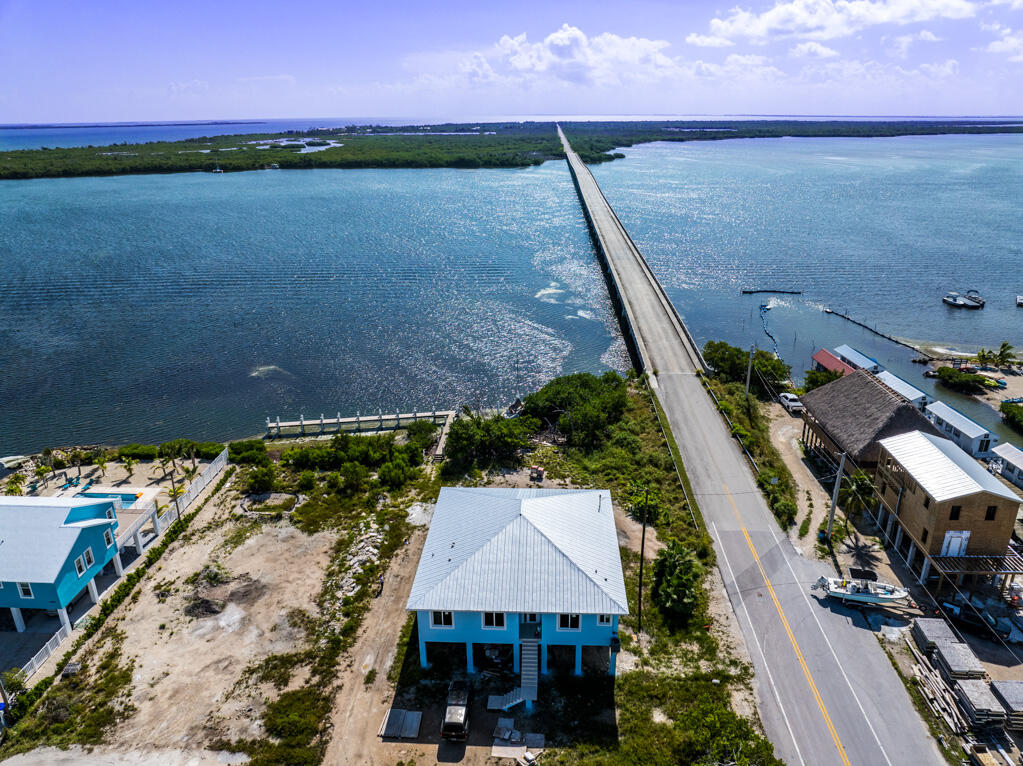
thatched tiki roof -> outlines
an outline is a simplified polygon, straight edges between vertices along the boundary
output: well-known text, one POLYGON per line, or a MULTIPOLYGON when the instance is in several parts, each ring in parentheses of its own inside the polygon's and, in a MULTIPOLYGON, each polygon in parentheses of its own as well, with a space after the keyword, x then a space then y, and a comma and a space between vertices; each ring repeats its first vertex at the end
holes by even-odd
POLYGON ((941 436, 927 418, 912 404, 866 371, 858 370, 803 395, 804 419, 811 428, 822 433, 837 446, 839 452, 845 451, 853 461, 861 466, 877 462, 879 451, 878 440, 916 430, 926 433, 941 436))

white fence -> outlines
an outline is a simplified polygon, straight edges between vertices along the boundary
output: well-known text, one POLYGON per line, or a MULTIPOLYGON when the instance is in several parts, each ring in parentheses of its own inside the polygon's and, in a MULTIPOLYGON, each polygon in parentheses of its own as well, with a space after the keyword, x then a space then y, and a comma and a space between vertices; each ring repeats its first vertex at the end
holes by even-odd
MULTIPOLYGON (((183 513, 211 482, 215 480, 227 464, 228 452, 226 447, 217 457, 192 483, 178 501, 183 513)), ((26 679, 32 676, 71 634, 70 630, 62 625, 59 629, 23 668, 26 679)), ((138 509, 142 514, 121 536, 130 536, 150 520, 157 507, 153 501, 148 506, 138 509)), ((120 500, 115 497, 115 504, 120 508, 120 500)), ((164 517, 170 512, 169 508, 164 517)))
POLYGON ((186 491, 179 500, 179 504, 183 513, 187 509, 210 483, 216 478, 226 465, 228 460, 228 450, 226 447, 214 460, 190 485, 186 491))
POLYGON ((22 669, 26 679, 32 676, 58 648, 63 641, 71 635, 71 631, 66 627, 62 625, 59 629, 22 669))

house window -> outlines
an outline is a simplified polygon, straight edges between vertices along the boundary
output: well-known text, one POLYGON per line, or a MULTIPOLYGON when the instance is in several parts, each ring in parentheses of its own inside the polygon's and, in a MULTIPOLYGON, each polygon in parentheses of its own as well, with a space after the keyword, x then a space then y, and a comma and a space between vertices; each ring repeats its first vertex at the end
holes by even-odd
POLYGON ((91 548, 91 546, 84 551, 84 560, 86 567, 92 567, 95 561, 91 548))
POLYGON ((929 496, 925 496, 923 504, 924 508, 929 508, 930 503, 930 499, 929 496))
POLYGON ((959 429, 954 428, 953 431, 954 436, 958 438, 962 435, 959 429))
POLYGON ((79 576, 83 575, 86 570, 86 567, 83 560, 81 556, 75 559, 75 567, 76 571, 79 576))
POLYGON ((921 543, 924 544, 927 542, 928 536, 928 531, 925 527, 922 532, 921 539, 921 543))
POLYGON ((956 521, 960 519, 961 506, 957 505, 952 505, 950 511, 949 520, 956 521))
POLYGON ((115 516, 113 508, 108 508, 106 511, 106 518, 112 520, 116 517, 115 516))
POLYGON ((935 419, 935 424, 939 426, 943 425, 944 422, 942 418, 936 416, 935 419))
POLYGON ((580 630, 580 614, 559 614, 558 630, 580 630))
POLYGON ((538 623, 538 617, 537 613, 526 613, 524 616, 524 622, 529 623, 538 623))
POLYGON ((503 629, 505 626, 505 614, 497 612, 483 612, 483 627, 488 628, 503 629))
POLYGON ((104 531, 104 536, 103 536, 106 547, 111 547, 114 543, 114 539, 112 534, 109 529, 104 531))
POLYGON ((433 611, 431 621, 433 627, 453 627, 453 613, 449 611, 433 611))
POLYGON ((34 598, 32 588, 30 583, 20 582, 18 585, 19 592, 22 598, 29 599, 34 598))
POLYGON ((598 625, 612 625, 612 616, 609 614, 599 614, 598 617, 598 625))
POLYGON ((979 452, 985 452, 989 451, 990 447, 990 439, 981 439, 979 446, 979 452))
POLYGON ((985 516, 985 520, 988 521, 994 520, 996 516, 997 506, 988 506, 986 510, 985 516))
POLYGON ((954 430, 951 424, 946 424, 945 429, 946 433, 950 433, 954 430))

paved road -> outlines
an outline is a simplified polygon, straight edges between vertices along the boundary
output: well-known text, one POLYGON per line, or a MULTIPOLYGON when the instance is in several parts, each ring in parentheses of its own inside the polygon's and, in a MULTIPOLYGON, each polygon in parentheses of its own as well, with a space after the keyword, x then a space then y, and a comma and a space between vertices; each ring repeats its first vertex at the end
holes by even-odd
POLYGON ((945 763, 899 679, 860 613, 817 599, 808 588, 821 574, 831 573, 827 564, 802 558, 782 534, 756 486, 752 472, 695 373, 701 362, 686 329, 587 169, 561 135, 579 191, 617 282, 642 363, 651 376, 677 441, 698 502, 713 538, 721 574, 753 659, 759 708, 767 734, 786 763, 813 766, 861 764, 868 766, 945 763))

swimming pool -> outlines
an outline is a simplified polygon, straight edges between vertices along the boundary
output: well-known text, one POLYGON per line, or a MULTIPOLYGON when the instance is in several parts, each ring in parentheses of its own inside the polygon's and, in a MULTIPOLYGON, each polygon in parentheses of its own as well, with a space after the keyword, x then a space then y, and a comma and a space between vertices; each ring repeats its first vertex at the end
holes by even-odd
POLYGON ((133 506, 137 501, 141 499, 141 493, 117 493, 95 492, 82 492, 75 495, 77 497, 82 497, 102 499, 108 499, 119 498, 123 508, 128 508, 133 506))

